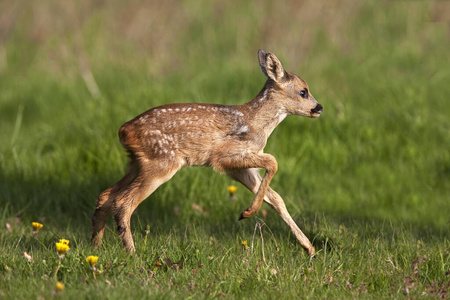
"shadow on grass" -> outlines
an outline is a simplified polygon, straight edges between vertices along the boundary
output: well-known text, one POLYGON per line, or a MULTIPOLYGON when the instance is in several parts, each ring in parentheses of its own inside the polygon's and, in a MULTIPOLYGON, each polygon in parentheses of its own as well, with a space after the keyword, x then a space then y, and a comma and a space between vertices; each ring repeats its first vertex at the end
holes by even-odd
MULTIPOLYGON (((388 242, 405 239, 409 241, 422 241, 426 243, 441 243, 443 239, 450 235, 450 228, 446 227, 439 227, 415 223, 411 222, 407 223, 394 220, 364 217, 353 214, 349 214, 319 215, 310 213, 303 219, 311 221, 304 221, 300 228, 305 229, 304 233, 309 237, 316 251, 321 250, 331 252, 339 250, 342 246, 339 241, 346 239, 350 236, 355 239, 373 241, 381 239, 388 242)), ((291 235, 291 241, 295 243, 295 238, 291 235)), ((298 224, 302 223, 297 220, 298 224)))
MULTIPOLYGON (((79 240, 88 243, 90 236, 91 224, 90 220, 95 207, 95 201, 99 193, 117 180, 111 176, 103 176, 71 180, 67 182, 61 182, 54 178, 36 177, 25 181, 23 176, 3 175, 0 185, 0 195, 3 200, 1 216, 3 222, 16 218, 24 222, 39 221, 46 223, 46 228, 55 228, 50 238, 59 237, 60 233, 71 231, 78 235, 79 240)), ((329 215, 321 215, 306 211, 296 222, 303 231, 310 239, 317 251, 321 250, 331 252, 339 248, 340 232, 344 230, 346 235, 356 235, 360 239, 365 239, 369 240, 380 239, 390 240, 394 237, 404 236, 426 242, 435 242, 450 235, 450 229, 431 227, 423 224, 403 223, 393 220, 384 220, 359 216, 353 213, 329 215)), ((193 226, 202 227, 202 231, 210 235, 214 235, 220 239, 220 234, 233 235, 239 235, 243 232, 252 232, 257 221, 251 219, 238 222, 237 217, 240 211, 242 203, 233 206, 229 205, 224 206, 224 211, 213 211, 207 215, 203 215, 191 209, 185 209, 174 213, 174 204, 156 199, 158 195, 153 195, 139 207, 137 214, 132 217, 132 230, 137 239, 149 225, 157 233, 167 235, 174 229, 178 232, 184 232, 193 226)), ((289 234, 289 229, 275 212, 271 212, 266 218, 262 219, 278 239, 289 234)), ((115 225, 110 217, 107 224, 108 229, 106 234, 110 236, 115 230, 115 225)), ((293 244, 298 243, 291 233, 289 238, 293 244)), ((191 203, 184 203, 185 207, 190 208, 191 203)))

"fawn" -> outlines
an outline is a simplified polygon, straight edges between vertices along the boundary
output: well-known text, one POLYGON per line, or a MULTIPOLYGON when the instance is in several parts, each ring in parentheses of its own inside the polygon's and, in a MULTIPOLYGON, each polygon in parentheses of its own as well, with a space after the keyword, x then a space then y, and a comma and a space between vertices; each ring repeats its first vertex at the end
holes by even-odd
POLYGON ((239 220, 251 217, 258 212, 264 200, 275 210, 287 224, 299 242, 312 257, 315 253, 315 249, 290 216, 283 200, 269 185, 278 168, 276 159, 271 155, 263 152, 268 138, 277 125, 288 115, 300 115, 312 118, 320 117, 322 107, 311 94, 305 81, 293 73, 287 72, 274 54, 259 50, 258 55, 261 70, 268 79, 259 94, 248 103, 234 106, 210 104, 190 103, 168 104, 151 109, 124 124, 119 131, 120 142, 128 152, 130 161, 127 174, 119 181, 101 193, 96 202, 96 209, 92 218, 93 231, 92 236, 92 244, 100 246, 108 214, 113 213, 117 226, 117 230, 125 248, 132 254, 135 250, 130 225, 131 215, 138 205, 184 166, 211 166, 216 171, 223 173, 242 184, 255 194, 255 198, 249 207, 241 213, 239 220), (266 170, 262 179, 258 171, 261 167, 266 170))

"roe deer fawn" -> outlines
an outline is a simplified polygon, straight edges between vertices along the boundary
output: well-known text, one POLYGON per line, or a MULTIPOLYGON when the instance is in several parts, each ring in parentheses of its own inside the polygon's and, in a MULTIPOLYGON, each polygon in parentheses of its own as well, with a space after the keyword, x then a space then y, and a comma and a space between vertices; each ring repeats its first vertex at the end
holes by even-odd
POLYGON ((323 108, 310 93, 307 83, 295 74, 285 71, 281 63, 274 54, 259 50, 258 55, 261 70, 268 79, 259 94, 248 103, 234 106, 210 104, 169 104, 151 109, 124 124, 119 131, 120 142, 129 154, 130 162, 127 174, 119 181, 101 193, 96 202, 96 209, 92 218, 93 229, 92 244, 100 246, 107 218, 110 213, 114 214, 117 230, 125 248, 132 253, 135 249, 130 228, 130 219, 133 212, 139 204, 184 166, 212 166, 216 171, 225 173, 233 179, 240 182, 256 195, 249 207, 241 213, 239 219, 249 218, 258 212, 264 200, 275 210, 287 224, 299 242, 311 256, 315 254, 315 249, 290 216, 283 200, 269 185, 277 169, 277 161, 271 154, 262 153, 268 138, 277 125, 288 115, 299 115, 315 118, 320 116, 323 108), (261 167, 266 170, 262 179, 258 171, 261 167))

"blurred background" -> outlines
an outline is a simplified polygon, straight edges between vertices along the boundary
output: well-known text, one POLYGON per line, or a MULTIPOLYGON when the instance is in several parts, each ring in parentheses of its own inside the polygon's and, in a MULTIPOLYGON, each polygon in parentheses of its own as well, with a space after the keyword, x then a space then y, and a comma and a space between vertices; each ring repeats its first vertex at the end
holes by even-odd
MULTIPOLYGON (((240 104, 250 100, 259 92, 265 81, 258 64, 257 53, 259 48, 275 53, 288 71, 294 72, 307 81, 314 96, 325 107, 322 116, 314 120, 297 117, 287 118, 274 132, 266 148, 279 161, 279 170, 271 186, 283 196, 289 209, 298 222, 309 224, 322 217, 335 224, 388 222, 402 224, 417 231, 440 235, 449 233, 450 197, 450 109, 448 103, 450 92, 450 4, 445 1, 200 1, 83 1, 0 1, 0 210, 3 220, 14 217, 30 220, 42 220, 65 227, 72 225, 88 236, 90 220, 98 194, 123 176, 127 162, 116 133, 124 122, 154 106, 175 102, 203 102, 227 104, 240 104)), ((237 203, 231 204, 225 188, 232 181, 207 169, 192 168, 183 170, 157 191, 139 207, 138 216, 143 224, 159 222, 184 226, 187 222, 234 223, 240 211, 250 203, 252 195, 239 186, 237 203), (193 202, 211 213, 202 214, 191 208, 193 202)), ((271 224, 281 222, 275 215, 271 224)))

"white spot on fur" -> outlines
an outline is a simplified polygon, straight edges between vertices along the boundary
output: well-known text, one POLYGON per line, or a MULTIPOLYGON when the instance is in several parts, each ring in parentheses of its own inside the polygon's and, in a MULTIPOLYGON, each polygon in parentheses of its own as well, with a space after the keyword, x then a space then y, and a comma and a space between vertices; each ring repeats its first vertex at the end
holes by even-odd
POLYGON ((147 131, 149 135, 159 135, 162 133, 158 130, 149 130, 147 131))
POLYGON ((271 134, 277 125, 281 122, 287 117, 287 113, 285 112, 281 109, 279 109, 276 116, 279 119, 276 122, 275 126, 274 127, 269 133, 269 135, 271 134))
POLYGON ((265 99, 266 101, 268 90, 265 90, 263 94, 263 97, 258 100, 258 102, 263 102, 265 99))
POLYGON ((232 113, 239 116, 243 116, 245 115, 241 112, 235 109, 233 109, 232 113))
POLYGON ((278 118, 278 123, 277 125, 281 122, 287 117, 287 113, 283 112, 282 112, 279 110, 277 114, 278 118))
POLYGON ((166 111, 166 109, 161 109, 161 110, 164 114, 166 111))
POLYGON ((243 134, 247 132, 248 131, 248 127, 249 126, 246 125, 242 126, 238 129, 236 133, 239 134, 243 134))
POLYGON ((140 122, 143 123, 145 123, 148 118, 148 115, 144 115, 146 116, 142 116, 140 119, 140 122))

